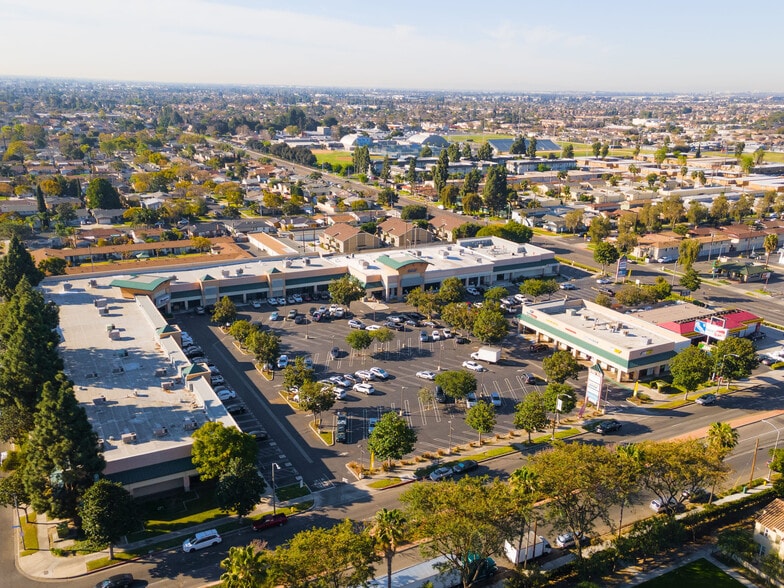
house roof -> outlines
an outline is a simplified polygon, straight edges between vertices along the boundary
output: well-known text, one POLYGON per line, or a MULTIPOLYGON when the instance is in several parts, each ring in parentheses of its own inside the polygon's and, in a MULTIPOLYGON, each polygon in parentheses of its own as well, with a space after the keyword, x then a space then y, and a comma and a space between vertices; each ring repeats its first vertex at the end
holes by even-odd
POLYGON ((439 230, 442 226, 445 231, 452 231, 468 221, 464 219, 451 214, 437 213, 429 220, 429 224, 439 230))
POLYGON ((324 235, 340 241, 345 241, 355 236, 361 232, 359 228, 345 223, 338 223, 324 229, 323 233, 324 235))
POLYGON ((773 529, 780 530, 784 529, 784 500, 776 498, 764 508, 758 516, 756 522, 769 529, 773 529))
POLYGON ((390 218, 379 224, 379 227, 383 232, 395 235, 402 235, 408 232, 417 226, 398 218, 390 218))

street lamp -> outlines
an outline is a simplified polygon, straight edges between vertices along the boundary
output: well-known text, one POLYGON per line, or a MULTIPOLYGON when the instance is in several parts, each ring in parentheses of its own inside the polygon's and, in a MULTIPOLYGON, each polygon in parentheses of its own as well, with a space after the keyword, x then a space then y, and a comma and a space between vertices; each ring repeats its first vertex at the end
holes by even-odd
POLYGON ((401 386, 401 395, 400 412, 400 416, 403 416, 404 396, 404 394, 405 386, 401 386))
POLYGON ((441 366, 443 358, 444 343, 442 342, 441 341, 440 346, 439 363, 438 367, 438 371, 441 371, 441 366))
POLYGON ((277 463, 273 462, 271 465, 271 477, 272 491, 272 495, 273 515, 277 514, 276 513, 276 494, 275 477, 275 473, 276 469, 280 471, 280 467, 277 463))
MULTIPOLYGON (((775 454, 777 450, 781 432, 781 430, 772 423, 766 419, 761 419, 761 422, 765 423, 770 426, 773 427, 776 432, 776 438, 774 446, 773 454, 772 458, 775 458, 775 454)), ((769 473, 768 471, 767 481, 770 482, 771 478, 772 471, 770 465, 772 460, 768 461, 769 469, 769 473)))

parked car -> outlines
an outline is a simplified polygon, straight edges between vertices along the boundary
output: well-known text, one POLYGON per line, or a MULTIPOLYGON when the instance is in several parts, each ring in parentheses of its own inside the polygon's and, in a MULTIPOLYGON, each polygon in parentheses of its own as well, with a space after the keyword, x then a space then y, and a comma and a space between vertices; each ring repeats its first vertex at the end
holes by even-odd
POLYGON ((666 512, 675 512, 684 509, 683 505, 677 501, 674 497, 671 497, 665 502, 658 498, 655 499, 650 502, 649 507, 657 513, 666 512))
POLYGON ((442 336, 444 339, 448 339, 453 338, 453 334, 451 330, 448 328, 444 328, 442 331, 442 336))
POLYGON ((332 390, 336 400, 343 400, 346 398, 347 392, 346 388, 337 386, 333 386, 332 390))
POLYGON ((536 383, 537 379, 535 375, 530 373, 521 373, 521 380, 522 378, 524 384, 529 385, 537 384, 536 383))
POLYGON ((211 377, 210 382, 212 386, 218 386, 223 385, 226 383, 225 378, 221 375, 214 375, 212 376, 211 377))
POLYGON ((531 301, 525 296, 522 294, 518 293, 513 296, 513 297, 518 303, 523 304, 530 304, 531 301))
POLYGON ((254 429, 245 433, 251 436, 256 440, 254 441, 260 442, 265 440, 269 438, 268 433, 265 431, 258 429, 254 429))
POLYGON ((478 469, 478 462, 468 459, 457 462, 452 468, 453 474, 457 475, 469 472, 478 469))
POLYGON ((276 514, 266 515, 259 519, 252 522, 252 531, 260 531, 274 527, 278 527, 282 526, 288 522, 287 514, 281 513, 276 514))
POLYGON ((383 323, 383 326, 389 329, 400 331, 404 331, 405 327, 403 323, 401 322, 393 322, 388 320, 383 323))
POLYGON ((549 350, 549 346, 547 344, 543 343, 532 343, 529 347, 529 352, 532 353, 536 353, 540 352, 547 351, 549 350))
POLYGON ((382 327, 382 326, 374 324, 373 324, 365 327, 365 330, 373 332, 372 331, 380 330, 382 327))
POLYGON ((368 434, 371 434, 374 430, 377 424, 379 419, 375 417, 370 417, 368 421, 368 434))
POLYGON ((134 583, 134 579, 132 575, 127 573, 110 576, 109 578, 108 578, 99 582, 95 585, 95 588, 128 588, 134 583))
POLYGON ((664 256, 657 258, 656 262, 661 263, 670 263, 674 261, 672 257, 668 256, 664 256))
POLYGON ((224 387, 219 387, 215 389, 215 391, 217 396, 221 401, 225 401, 230 400, 236 398, 236 392, 230 388, 224 387))
POLYGON ((560 284, 559 288, 563 290, 574 290, 578 288, 571 282, 567 282, 565 283, 560 284))
POLYGON ((288 318, 286 319, 291 320, 296 318, 298 313, 296 309, 292 309, 288 312, 287 317, 288 318))
POLYGON ((199 550, 213 545, 221 543, 222 539, 217 530, 215 529, 212 529, 198 532, 193 536, 185 540, 182 545, 183 551, 189 553, 195 550, 199 550))
POLYGON ((350 319, 349 318, 348 323, 349 328, 354 329, 361 329, 359 330, 365 329, 365 325, 360 321, 355 319, 350 319))
POLYGON ((237 403, 235 404, 226 404, 225 408, 229 414, 233 416, 243 414, 248 410, 243 404, 237 403))
POLYGON ((610 419, 601 422, 595 429, 595 432, 603 435, 619 430, 622 426, 621 422, 614 419, 610 419))
POLYGON ((466 397, 466 407, 470 409, 476 406, 477 402, 478 402, 477 397, 475 392, 469 392, 467 396, 466 397))
POLYGON ((447 395, 444 391, 442 387, 437 385, 435 391, 435 398, 437 402, 441 404, 445 404, 453 402, 453 398, 447 395))
POLYGON ((457 344, 469 344, 471 341, 467 338, 462 336, 458 336, 455 340, 457 344))
POLYGON ((435 378, 436 374, 434 372, 430 371, 420 371, 415 374, 417 378, 419 378, 429 380, 435 380, 435 378))
POLYGON ((272 322, 278 321, 280 317, 279 318, 279 314, 277 311, 273 311, 270 315, 269 317, 269 321, 272 322))
POLYGON ((206 311, 205 307, 201 306, 197 306, 199 307, 196 307, 195 312, 197 315, 205 315, 206 311))
POLYGON ((357 370, 354 374, 357 379, 363 381, 370 381, 375 380, 375 375, 369 370, 357 370))
POLYGON ((313 369, 313 360, 311 356, 306 356, 303 360, 304 367, 307 369, 313 369))
POLYGON ((492 391, 490 395, 491 403, 496 407, 501 407, 502 405, 502 400, 499 392, 495 391, 492 391))
POLYGON ((435 341, 440 341, 441 339, 441 335, 439 331, 437 330, 433 330, 431 336, 432 340, 435 341))
POLYGON ((369 371, 377 378, 383 380, 387 380, 391 375, 383 369, 379 367, 371 367, 369 371))
POLYGON ((334 359, 338 359, 340 357, 341 353, 340 349, 337 347, 333 347, 330 352, 330 358, 334 360, 334 359))
POLYGON ((462 367, 472 371, 480 372, 487 371, 485 367, 475 361, 470 360, 462 362, 462 367))
MULTIPOLYGON (((568 532, 560 535, 556 538, 556 546, 559 548, 569 548, 574 546, 576 542, 575 538, 575 534, 568 532)), ((587 537, 581 532, 578 532, 576 535, 580 540, 583 545, 587 537)))
POLYGON ((306 321, 305 315, 297 314, 294 318, 294 323, 297 324, 304 324, 306 321))
POLYGON ((421 331, 419 337, 420 342, 428 342, 429 340, 429 336, 426 331, 421 331))
POLYGON ((476 296, 480 294, 476 287, 472 286, 468 286, 467 288, 466 286, 466 292, 471 295, 476 296))
POLYGON ((700 396, 695 400, 696 403, 702 405, 710 405, 714 404, 717 400, 717 396, 712 393, 708 393, 700 396))
POLYGON ((369 395, 373 395, 375 393, 375 389, 372 384, 362 383, 358 383, 353 386, 353 390, 359 392, 369 395))
POLYGON ((293 295, 294 303, 302 303, 303 301, 303 299, 301 295, 299 294, 295 294, 293 295))
POLYGON ((287 297, 287 303, 290 304, 296 304, 297 302, 295 298, 295 297, 290 295, 290 296, 287 297))
POLYGON ((439 481, 451 477, 453 473, 452 467, 443 466, 438 468, 431 473, 429 477, 431 481, 439 481))
POLYGON ((344 374, 343 377, 344 379, 349 381, 352 385, 357 383, 358 381, 356 377, 352 374, 344 374))
POLYGON ((604 285, 612 283, 612 279, 605 277, 603 277, 596 280, 596 284, 604 285))
POLYGON ((608 296, 613 297, 615 296, 615 292, 611 289, 606 287, 601 287, 597 289, 599 290, 598 291, 608 296))
POLYGON ((288 366, 289 360, 288 356, 284 354, 284 355, 279 356, 278 360, 277 361, 277 365, 278 369, 284 369, 288 366))
POLYGON ((349 387, 353 386, 354 382, 352 382, 343 377, 338 375, 339 376, 334 376, 330 377, 328 381, 338 386, 349 387))

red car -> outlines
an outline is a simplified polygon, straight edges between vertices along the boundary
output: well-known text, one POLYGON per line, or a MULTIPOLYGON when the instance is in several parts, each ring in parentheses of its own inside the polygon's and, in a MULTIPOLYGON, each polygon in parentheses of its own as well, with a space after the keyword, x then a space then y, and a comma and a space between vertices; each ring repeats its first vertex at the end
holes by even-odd
POLYGON ((264 516, 260 519, 252 522, 252 529, 255 531, 259 531, 278 526, 282 526, 287 523, 288 519, 287 514, 279 513, 281 514, 269 515, 264 516))

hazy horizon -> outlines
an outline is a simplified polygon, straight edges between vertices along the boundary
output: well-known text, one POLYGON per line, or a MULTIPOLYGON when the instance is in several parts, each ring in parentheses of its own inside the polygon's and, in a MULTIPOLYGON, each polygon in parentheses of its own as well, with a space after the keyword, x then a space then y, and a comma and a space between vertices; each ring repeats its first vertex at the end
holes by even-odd
POLYGON ((326 4, 305 0, 288 7, 266 0, 138 0, 128 4, 114 0, 75 0, 71 2, 0 0, 0 15, 5 25, 0 47, 6 57, 0 68, 0 76, 182 85, 294 87, 498 93, 522 93, 723 94, 784 92, 784 82, 773 62, 784 46, 775 16, 784 13, 781 4, 763 0, 746 12, 727 1, 681 3, 665 0, 654 5, 635 5, 613 0, 591 4, 565 0, 556 7, 542 3, 491 0, 480 5, 457 0, 447 4, 400 1, 391 6, 339 0, 326 4))

